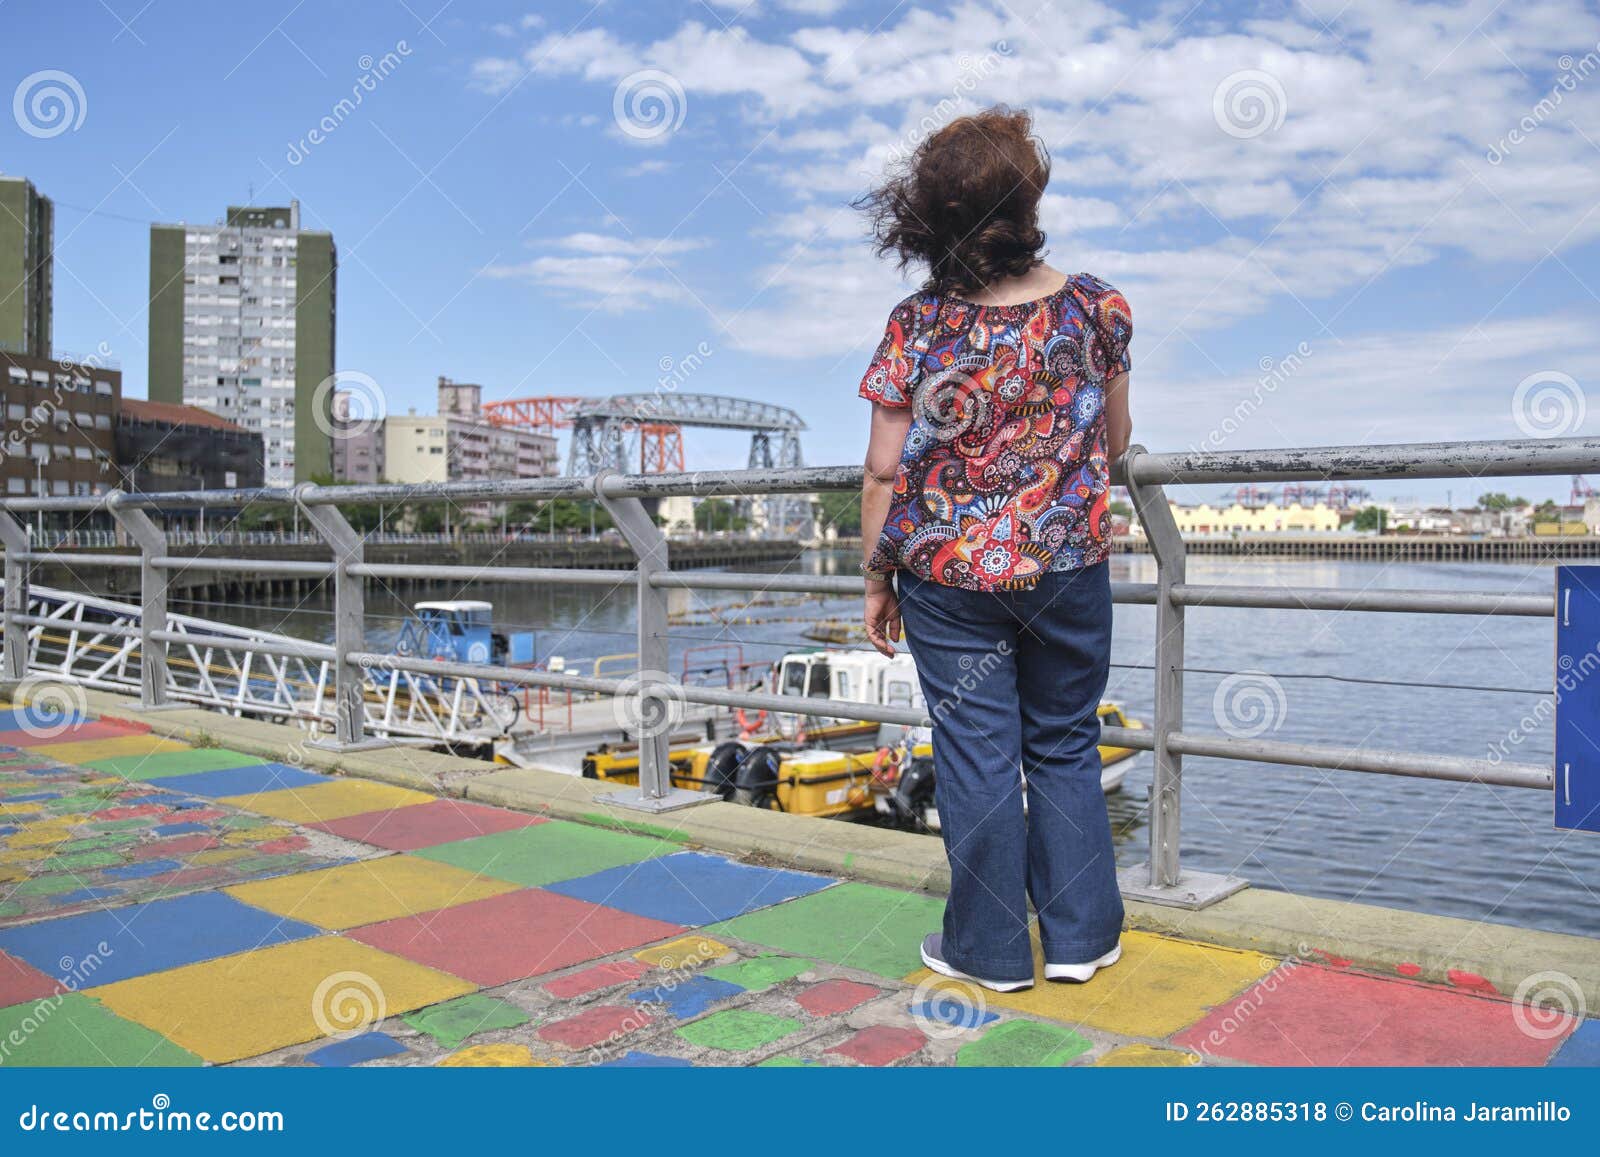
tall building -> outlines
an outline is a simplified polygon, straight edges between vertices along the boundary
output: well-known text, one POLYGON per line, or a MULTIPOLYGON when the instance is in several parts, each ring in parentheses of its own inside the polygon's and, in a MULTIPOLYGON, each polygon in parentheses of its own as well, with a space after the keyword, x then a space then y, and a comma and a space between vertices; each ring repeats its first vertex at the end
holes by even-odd
POLYGON ((149 348, 150 400, 198 406, 263 437, 266 485, 283 486, 331 474, 332 388, 323 386, 335 373, 336 287, 337 256, 331 232, 301 230, 298 201, 286 207, 229 206, 224 222, 208 225, 153 225, 151 229, 149 348))
POLYGON ((53 205, 25 178, 0 176, 0 350, 40 358, 50 358, 52 345, 53 205))
POLYGON ((121 372, 104 366, 0 351, 0 410, 5 418, 0 446, 0 489, 6 496, 86 496, 101 493, 120 483, 116 467, 115 427, 121 403, 121 372))

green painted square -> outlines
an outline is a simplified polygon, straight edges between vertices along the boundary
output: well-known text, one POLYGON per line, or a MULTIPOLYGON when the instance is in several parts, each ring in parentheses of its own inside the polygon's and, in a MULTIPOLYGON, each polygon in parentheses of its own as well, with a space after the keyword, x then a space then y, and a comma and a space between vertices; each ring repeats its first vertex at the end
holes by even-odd
POLYGON ((221 748, 199 748, 116 757, 87 762, 83 766, 134 781, 143 781, 153 778, 243 767, 269 762, 266 758, 221 748))
POLYGON ((676 844, 568 822, 551 822, 448 843, 417 851, 413 854, 473 871, 483 875, 527 886, 541 886, 680 851, 676 844))
POLYGON ((697 1046, 732 1052, 750 1051, 786 1037, 801 1027, 801 1021, 748 1009, 728 1009, 690 1023, 676 1030, 679 1037, 697 1046))
POLYGON ((448 1049, 458 1048, 466 1039, 480 1032, 519 1027, 529 1021, 529 1015, 519 1008, 507 1002, 479 994, 471 994, 405 1014, 404 1021, 416 1029, 433 1037, 448 1049))
POLYGON ((31 1067, 179 1067, 200 1066, 201 1059, 141 1025, 118 1017, 95 1000, 80 994, 66 994, 0 1010, 0 1066, 31 1067))
POLYGON ((758 957, 706 970, 704 974, 713 978, 736 984, 751 992, 759 992, 791 979, 815 966, 811 961, 790 957, 771 955, 763 955, 758 957))
POLYGON ((1058 1067, 1092 1049, 1091 1042, 1067 1027, 1026 1020, 1016 1019, 995 1026, 979 1039, 961 1047, 957 1055, 957 1067, 1058 1067))
POLYGON ((939 929, 944 901, 932 897, 859 883, 844 883, 806 896, 708 927, 703 933, 721 938, 733 937, 892 978, 903 977, 920 967, 919 947, 924 934, 939 929))

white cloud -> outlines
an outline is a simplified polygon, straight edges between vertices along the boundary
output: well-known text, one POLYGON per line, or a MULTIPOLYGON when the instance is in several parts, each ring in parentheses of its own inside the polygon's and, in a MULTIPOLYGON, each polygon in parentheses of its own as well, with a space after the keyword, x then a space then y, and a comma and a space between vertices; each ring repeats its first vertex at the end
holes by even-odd
POLYGON ((694 297, 672 270, 668 260, 704 246, 703 240, 692 238, 652 238, 581 232, 538 244, 546 251, 524 262, 489 266, 483 273, 489 278, 524 281, 553 291, 582 307, 604 312, 620 312, 655 304, 693 302, 694 297))

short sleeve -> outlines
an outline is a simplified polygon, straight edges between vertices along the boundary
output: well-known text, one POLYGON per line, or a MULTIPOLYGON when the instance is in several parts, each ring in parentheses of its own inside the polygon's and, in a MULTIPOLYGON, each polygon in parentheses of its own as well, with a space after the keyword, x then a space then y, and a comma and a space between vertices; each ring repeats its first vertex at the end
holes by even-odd
POLYGON ((903 302, 891 313, 882 339, 862 379, 858 393, 860 397, 886 407, 899 409, 911 406, 917 368, 916 330, 917 310, 908 302, 903 302))
POLYGON ((1093 308, 1095 325, 1107 355, 1108 377, 1131 371, 1130 345, 1132 332, 1131 310, 1124 296, 1113 287, 1105 286, 1095 299, 1093 308))

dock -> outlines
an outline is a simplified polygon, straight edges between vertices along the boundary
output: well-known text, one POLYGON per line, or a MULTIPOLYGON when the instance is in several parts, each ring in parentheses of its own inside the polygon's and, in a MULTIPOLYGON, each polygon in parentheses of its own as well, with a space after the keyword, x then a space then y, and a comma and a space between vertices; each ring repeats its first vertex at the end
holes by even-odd
POLYGON ((646 818, 608 803, 608 785, 538 768, 511 768, 405 747, 340 754, 309 747, 297 728, 185 708, 141 715, 132 699, 86 691, 81 709, 45 722, 10 703, 0 716, 0 1065, 881 1066, 1600 1065, 1600 963, 1593 940, 1247 889, 1196 913, 1130 899, 1123 960, 1085 986, 1047 985, 1005 996, 929 975, 917 962, 921 935, 937 929, 947 877, 938 840, 715 803, 646 818))

